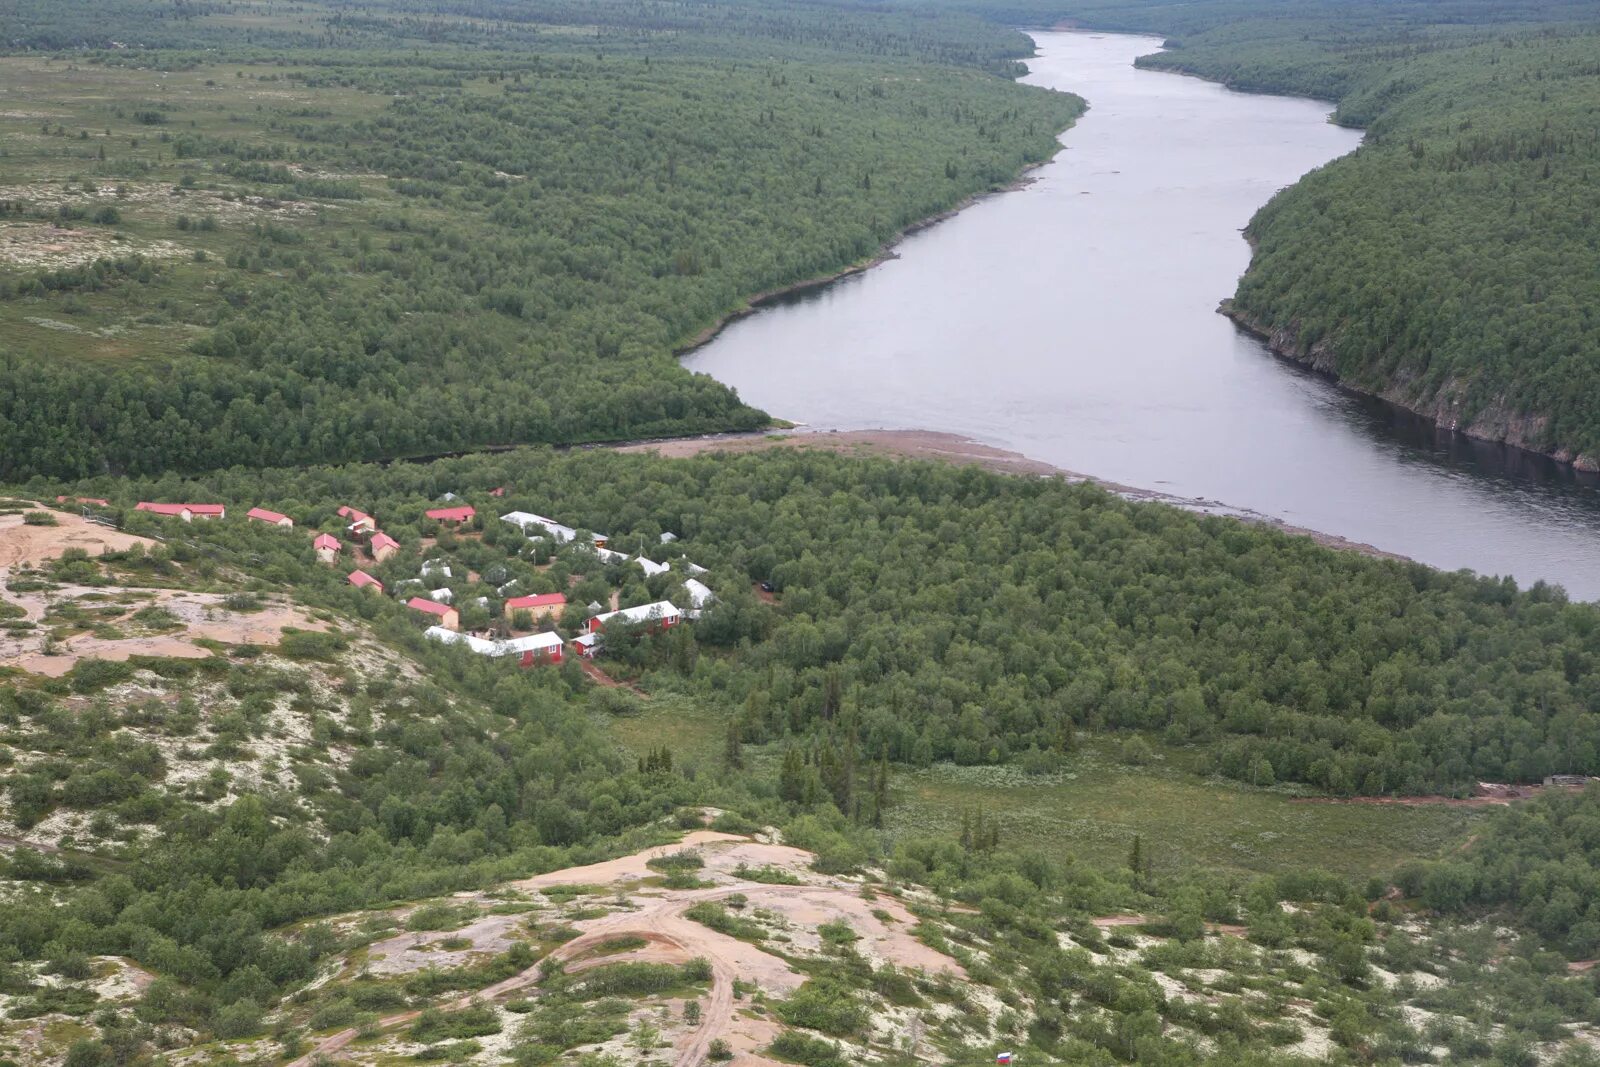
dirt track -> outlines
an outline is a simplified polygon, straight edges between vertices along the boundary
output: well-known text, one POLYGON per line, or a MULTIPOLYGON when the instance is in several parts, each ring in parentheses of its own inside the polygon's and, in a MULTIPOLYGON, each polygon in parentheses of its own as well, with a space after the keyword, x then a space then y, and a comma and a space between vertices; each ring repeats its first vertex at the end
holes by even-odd
MULTIPOLYGON (((739 1018, 733 995, 734 979, 755 984, 771 996, 785 997, 797 990, 805 978, 785 961, 753 944, 720 933, 686 917, 685 912, 701 902, 719 902, 742 894, 747 908, 771 911, 788 924, 790 952, 817 944, 815 925, 844 919, 859 936, 857 950, 903 967, 966 975, 958 963, 919 942, 911 933, 917 921, 898 900, 885 896, 863 900, 859 884, 811 873, 809 852, 704 829, 690 834, 679 844, 652 848, 627 857, 551 872, 512 884, 523 891, 574 885, 613 886, 631 896, 631 907, 575 923, 582 932, 550 953, 546 960, 569 962, 568 974, 612 963, 643 960, 679 963, 698 957, 710 962, 712 979, 699 1026, 680 1037, 675 1046, 675 1067, 696 1067, 705 1062, 711 1041, 724 1038, 737 1050, 732 1067, 761 1067, 771 1062, 753 1050, 764 1047, 772 1036, 767 1020, 739 1018), (701 880, 719 879, 716 885, 682 891, 637 884, 654 874, 647 861, 687 848, 698 849, 706 865, 697 872, 701 880), (746 881, 730 873, 741 865, 782 867, 802 882, 798 886, 746 881), (585 954, 622 937, 642 937, 647 944, 633 952, 596 956, 585 954)), ((497 999, 538 982, 544 961, 517 975, 441 1006, 448 1011, 497 999)), ((356 1038, 351 1028, 324 1039, 290 1067, 308 1067, 318 1055, 331 1056, 356 1038)), ((379 1020, 379 1027, 386 1030, 409 1023, 420 1013, 413 1010, 379 1020)))

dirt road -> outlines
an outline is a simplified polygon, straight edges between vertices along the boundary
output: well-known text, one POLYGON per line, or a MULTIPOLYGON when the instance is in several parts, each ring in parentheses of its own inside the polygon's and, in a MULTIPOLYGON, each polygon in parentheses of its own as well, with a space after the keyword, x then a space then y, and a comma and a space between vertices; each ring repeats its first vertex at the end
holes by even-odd
MULTIPOLYGON (((806 979, 780 958, 686 917, 694 905, 742 896, 746 907, 770 911, 785 920, 789 952, 820 946, 814 927, 830 921, 846 921, 858 936, 857 949, 866 957, 886 960, 898 966, 966 976, 959 963, 919 942, 912 933, 917 921, 899 900, 885 896, 863 899, 860 885, 810 871, 811 854, 788 846, 764 843, 704 829, 690 834, 679 844, 657 847, 601 863, 551 872, 512 884, 526 891, 572 885, 607 885, 629 893, 633 908, 575 922, 581 933, 552 951, 545 959, 570 963, 567 974, 622 961, 682 962, 702 957, 711 965, 712 977, 699 1025, 676 1041, 674 1067, 698 1067, 706 1061, 711 1043, 721 1037, 739 1050, 732 1067, 759 1067, 770 1062, 753 1051, 770 1041, 770 1022, 739 1017, 733 993, 736 978, 779 998, 792 994, 806 979), (697 872, 702 879, 720 878, 719 884, 681 891, 637 884, 653 874, 648 861, 687 848, 698 849, 706 866, 697 872), (740 867, 781 867, 801 884, 750 882, 731 874, 740 867), (644 946, 627 953, 587 955, 611 941, 633 937, 644 938, 644 946)), ((545 960, 519 974, 441 1006, 448 1010, 494 1001, 538 982, 545 960)), ((316 1055, 332 1056, 356 1038, 352 1028, 324 1039, 290 1067, 309 1067, 316 1055)), ((381 1030, 402 1026, 418 1016, 414 1010, 379 1020, 381 1030)))

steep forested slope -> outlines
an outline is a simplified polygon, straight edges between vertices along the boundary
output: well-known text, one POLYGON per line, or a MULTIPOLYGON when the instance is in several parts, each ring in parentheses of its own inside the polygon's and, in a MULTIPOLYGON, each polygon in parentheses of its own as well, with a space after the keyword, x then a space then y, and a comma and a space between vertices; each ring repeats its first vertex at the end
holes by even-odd
POLYGON ((52 4, 10 9, 0 37, 11 45, 0 69, 40 110, 7 110, 0 173, 0 476, 181 469, 406 455, 520 441, 562 442, 756 427, 765 420, 721 385, 678 368, 672 350, 756 292, 829 273, 871 256, 906 225, 1001 183, 1050 153, 1081 102, 1008 81, 1026 38, 961 15, 933 18, 814 5, 673 7, 658 18, 627 5, 541 5, 311 7, 260 19, 227 5, 156 9, 135 3, 105 7, 92 24, 52 4), (71 46, 70 61, 37 51, 71 46))
POLYGON ((1094 26, 1163 34, 1171 49, 1140 61, 1151 68, 1197 73, 1245 90, 1309 94, 1338 102, 1336 120, 1369 130, 1362 149, 1315 172, 1274 198, 1248 228, 1257 253, 1230 306, 1235 317, 1271 338, 1281 352, 1475 435, 1510 442, 1594 466, 1600 463, 1600 325, 1593 310, 1600 295, 1600 227, 1592 193, 1600 159, 1594 116, 1600 104, 1600 14, 1593 5, 1559 0, 1440 0, 1411 4, 1212 0, 1183 4, 1122 0, 963 4, 1009 21, 1049 22, 1068 16, 1094 26))

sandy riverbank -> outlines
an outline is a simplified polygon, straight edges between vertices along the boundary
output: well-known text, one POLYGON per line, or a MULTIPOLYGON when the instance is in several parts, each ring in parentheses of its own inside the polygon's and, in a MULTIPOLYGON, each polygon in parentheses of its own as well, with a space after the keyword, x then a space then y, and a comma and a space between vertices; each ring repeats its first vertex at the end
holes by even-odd
POLYGON ((999 473, 1064 478, 1075 481, 1086 481, 1131 500, 1155 502, 1274 528, 1283 532, 1307 537, 1327 547, 1356 552, 1376 558, 1401 559, 1405 557, 1336 535, 1287 524, 1266 515, 1204 498, 1188 498, 1113 482, 1058 467, 1018 453, 990 446, 956 434, 922 430, 858 430, 850 431, 803 431, 769 434, 741 434, 665 440, 616 446, 622 452, 653 452, 666 457, 685 457, 713 452, 744 453, 783 448, 832 452, 845 455, 898 457, 976 466, 999 473))

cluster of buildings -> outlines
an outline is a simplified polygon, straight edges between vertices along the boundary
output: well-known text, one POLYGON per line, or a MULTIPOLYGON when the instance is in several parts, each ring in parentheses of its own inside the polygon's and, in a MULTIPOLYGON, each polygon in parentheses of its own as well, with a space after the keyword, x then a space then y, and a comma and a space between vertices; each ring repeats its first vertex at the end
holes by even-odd
MULTIPOLYGON (((443 643, 461 645, 478 654, 497 659, 511 657, 523 667, 562 662, 567 642, 553 630, 501 638, 461 633, 460 615, 450 588, 437 588, 425 596, 410 596, 405 605, 430 623, 425 636, 443 643)), ((641 625, 664 630, 696 617, 716 599, 710 588, 699 579, 708 572, 684 558, 679 561, 688 577, 682 583, 690 605, 682 610, 668 600, 605 612, 593 603, 577 637, 570 642, 574 654, 592 659, 602 647, 605 628, 620 624, 641 625)), ((499 517, 501 521, 519 529, 528 539, 548 539, 556 546, 574 544, 595 551, 606 563, 638 565, 647 578, 670 571, 672 564, 612 551, 605 534, 589 533, 530 512, 513 511, 499 517)), ((372 516, 349 505, 337 509, 349 540, 379 564, 398 553, 400 543, 380 529, 372 516)), ((559 592, 506 597, 502 608, 504 621, 510 625, 525 613, 532 624, 551 625, 567 609, 567 597, 559 592)), ((189 521, 226 518, 223 504, 139 502, 135 510, 189 521)), ((477 518, 473 506, 455 503, 455 496, 447 494, 448 506, 426 510, 427 520, 459 527, 477 518)), ((318 532, 312 543, 319 562, 337 564, 346 544, 331 533, 318 532)), ((293 518, 256 506, 246 514, 248 520, 287 529, 295 527, 293 518)), ((358 589, 385 593, 383 582, 359 567, 350 572, 347 581, 358 589)), ((452 576, 447 562, 432 559, 422 565, 422 577, 452 576)), ((676 535, 661 534, 661 544, 676 542, 676 535)), ((490 496, 505 496, 504 488, 492 490, 490 496)))

